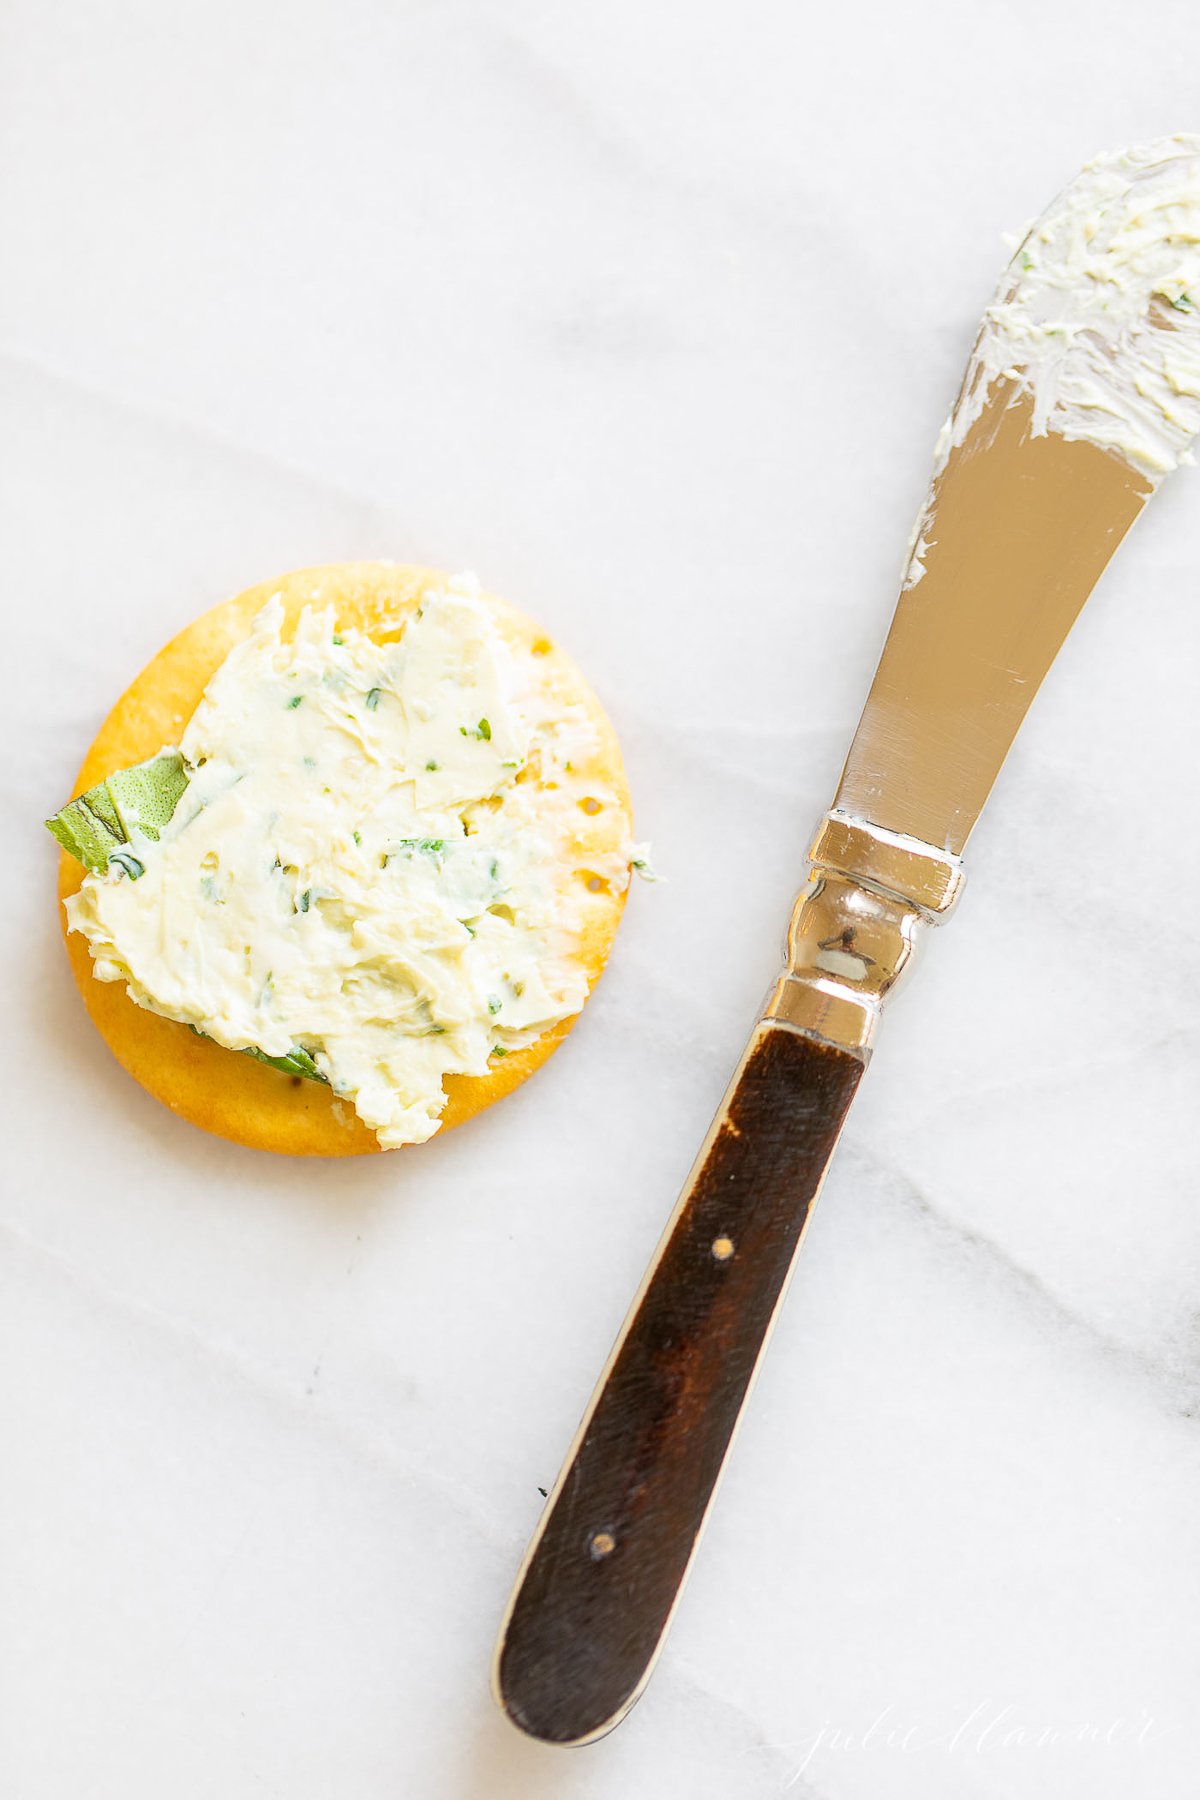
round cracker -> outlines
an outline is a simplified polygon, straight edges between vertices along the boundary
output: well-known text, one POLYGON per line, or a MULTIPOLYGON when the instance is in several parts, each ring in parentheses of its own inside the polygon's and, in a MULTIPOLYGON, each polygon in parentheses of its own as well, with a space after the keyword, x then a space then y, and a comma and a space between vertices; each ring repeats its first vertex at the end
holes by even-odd
MULTIPOLYGON (((187 1026, 145 1010, 131 1000, 123 983, 95 980, 87 941, 78 932, 66 932, 65 911, 62 920, 71 967, 92 1020, 118 1061, 153 1096, 191 1123, 244 1146, 294 1155, 346 1156, 380 1151, 375 1134, 325 1086, 283 1073, 193 1033, 187 1026)), ((257 586, 205 613, 168 643, 133 682, 105 720, 80 769, 74 793, 82 793, 118 769, 141 762, 178 739, 211 677, 272 595, 280 595, 290 623, 305 605, 333 606, 338 624, 360 629, 381 642, 396 636, 427 590, 445 585, 442 571, 381 563, 358 563, 306 569, 257 586)), ((628 790, 615 731, 578 669, 525 615, 495 596, 486 596, 501 633, 513 647, 536 655, 547 690, 564 705, 584 708, 595 730, 595 750, 572 776, 580 791, 579 822, 565 879, 582 883, 588 905, 577 951, 591 990, 602 973, 623 908, 628 881, 614 884, 592 871, 626 846, 631 824, 628 790), (592 790, 605 798, 596 811, 592 790)), ((555 1051, 576 1021, 573 1014, 482 1076, 449 1075, 440 1130, 457 1126, 524 1082, 555 1051)), ((85 870, 65 852, 61 855, 58 889, 61 900, 79 889, 85 870)))

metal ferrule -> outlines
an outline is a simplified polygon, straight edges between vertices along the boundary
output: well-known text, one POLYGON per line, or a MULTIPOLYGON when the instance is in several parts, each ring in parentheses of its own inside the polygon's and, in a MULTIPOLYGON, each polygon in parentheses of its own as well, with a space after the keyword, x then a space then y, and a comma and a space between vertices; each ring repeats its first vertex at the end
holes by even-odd
POLYGON ((768 999, 763 1015, 867 1059, 882 1004, 910 967, 924 925, 942 921, 957 902, 965 880, 961 859, 921 840, 885 830, 862 819, 837 811, 827 814, 810 849, 811 880, 796 904, 789 931, 786 970, 768 999))

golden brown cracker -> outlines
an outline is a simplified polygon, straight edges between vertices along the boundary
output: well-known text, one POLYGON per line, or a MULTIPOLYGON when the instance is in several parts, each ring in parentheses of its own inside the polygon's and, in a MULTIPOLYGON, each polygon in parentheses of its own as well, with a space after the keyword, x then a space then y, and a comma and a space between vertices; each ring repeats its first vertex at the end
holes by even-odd
MULTIPOLYGON (((144 1088, 176 1113, 200 1127, 249 1147, 296 1155, 350 1156, 380 1150, 375 1134, 325 1086, 283 1073, 193 1033, 187 1026, 140 1008, 121 983, 95 980, 87 940, 73 931, 65 937, 72 969, 93 1022, 118 1060, 144 1088)), ((213 674, 271 596, 280 595, 289 622, 307 605, 333 605, 337 624, 359 628, 378 640, 394 636, 427 590, 445 584, 442 571, 382 563, 357 563, 302 570, 248 590, 201 616, 167 644, 127 689, 104 722, 80 769, 74 793, 82 793, 118 769, 139 763, 178 739, 213 674)), ((563 879, 583 882, 589 905, 577 952, 592 989, 603 970, 622 913, 627 885, 596 876, 591 866, 622 852, 630 831, 629 797, 617 738, 602 708, 575 665, 522 612, 488 595, 506 641, 539 657, 539 674, 558 701, 584 708, 595 730, 595 750, 574 774, 582 795, 572 863, 563 879), (606 796, 598 810, 589 790, 606 796)), ((460 1124, 522 1083, 553 1053, 576 1021, 571 1016, 523 1050, 513 1052, 484 1076, 448 1075, 441 1131, 460 1124)), ((58 876, 60 901, 79 888, 85 870, 64 851, 58 876)))

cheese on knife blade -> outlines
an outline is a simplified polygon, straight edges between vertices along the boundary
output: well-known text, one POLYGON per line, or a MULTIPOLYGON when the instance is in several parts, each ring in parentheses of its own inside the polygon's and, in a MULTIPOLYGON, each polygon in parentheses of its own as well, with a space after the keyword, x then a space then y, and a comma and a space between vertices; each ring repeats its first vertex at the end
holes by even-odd
POLYGON ((1189 446, 1200 429, 1200 312, 1200 136, 1181 135, 1095 158, 1030 229, 984 322, 969 365, 961 402, 948 423, 942 448, 964 440, 995 378, 1008 376, 1033 397, 1033 431, 1087 441, 1110 450, 1155 481, 1192 457, 1189 446))
MULTIPOLYGON (((956 402, 938 437, 932 474, 935 486, 953 451, 963 446, 1001 382, 1007 385, 1010 403, 1030 402, 1032 434, 1089 443, 1115 456, 1153 486, 1176 467, 1194 461, 1191 445, 1200 429, 1200 136, 1181 134, 1094 158, 1025 233, 983 318, 956 402)), ((904 586, 909 589, 923 578, 931 542, 933 489, 909 537, 904 586)))

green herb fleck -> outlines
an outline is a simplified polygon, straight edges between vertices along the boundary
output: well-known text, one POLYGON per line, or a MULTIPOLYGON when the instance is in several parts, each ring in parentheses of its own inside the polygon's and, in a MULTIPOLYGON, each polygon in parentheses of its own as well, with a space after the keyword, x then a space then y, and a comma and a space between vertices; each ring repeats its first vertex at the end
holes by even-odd
POLYGON ((378 706, 381 694, 381 688, 377 686, 371 689, 367 694, 365 703, 368 710, 375 711, 378 706))
POLYGON ((501 1046, 497 1045, 491 1049, 491 1056, 497 1058, 504 1058, 509 1054, 508 1050, 501 1046))
POLYGON ((1174 298, 1171 302, 1172 307, 1183 312, 1190 312, 1194 310, 1194 304, 1190 297, 1187 293, 1181 293, 1178 297, 1174 298))
POLYGON ((340 647, 344 644, 344 640, 342 636, 334 633, 332 640, 333 645, 340 647))
POLYGON ((489 720, 485 717, 480 719, 475 727, 460 726, 460 734, 466 737, 487 741, 491 740, 492 732, 489 720))
POLYGON ((303 695, 294 695, 287 703, 287 710, 294 710, 301 705, 304 697, 303 695))
POLYGON ((445 852, 445 840, 437 838, 414 838, 398 840, 394 848, 382 855, 380 867, 386 867, 392 857, 403 853, 409 856, 421 854, 439 858, 445 852))
POLYGON ((297 904, 297 908, 300 913, 307 913, 310 908, 312 897, 312 890, 305 890, 299 897, 297 904))
POLYGON ((427 772, 436 772, 439 768, 438 761, 431 759, 426 762, 425 768, 427 772))
POLYGON ((497 995, 489 995, 487 1002, 489 1014, 494 1016, 501 1010, 503 1002, 501 997, 497 995))
POLYGON ((109 867, 115 865, 127 874, 133 881, 139 878, 146 872, 143 863, 129 851, 124 849, 118 849, 110 852, 108 858, 109 867))
POLYGON ((362 841, 360 832, 355 829, 352 833, 353 841, 357 846, 361 846, 362 841))
POLYGON ((314 757, 306 755, 303 759, 303 766, 310 769, 315 769, 318 763, 314 757))

